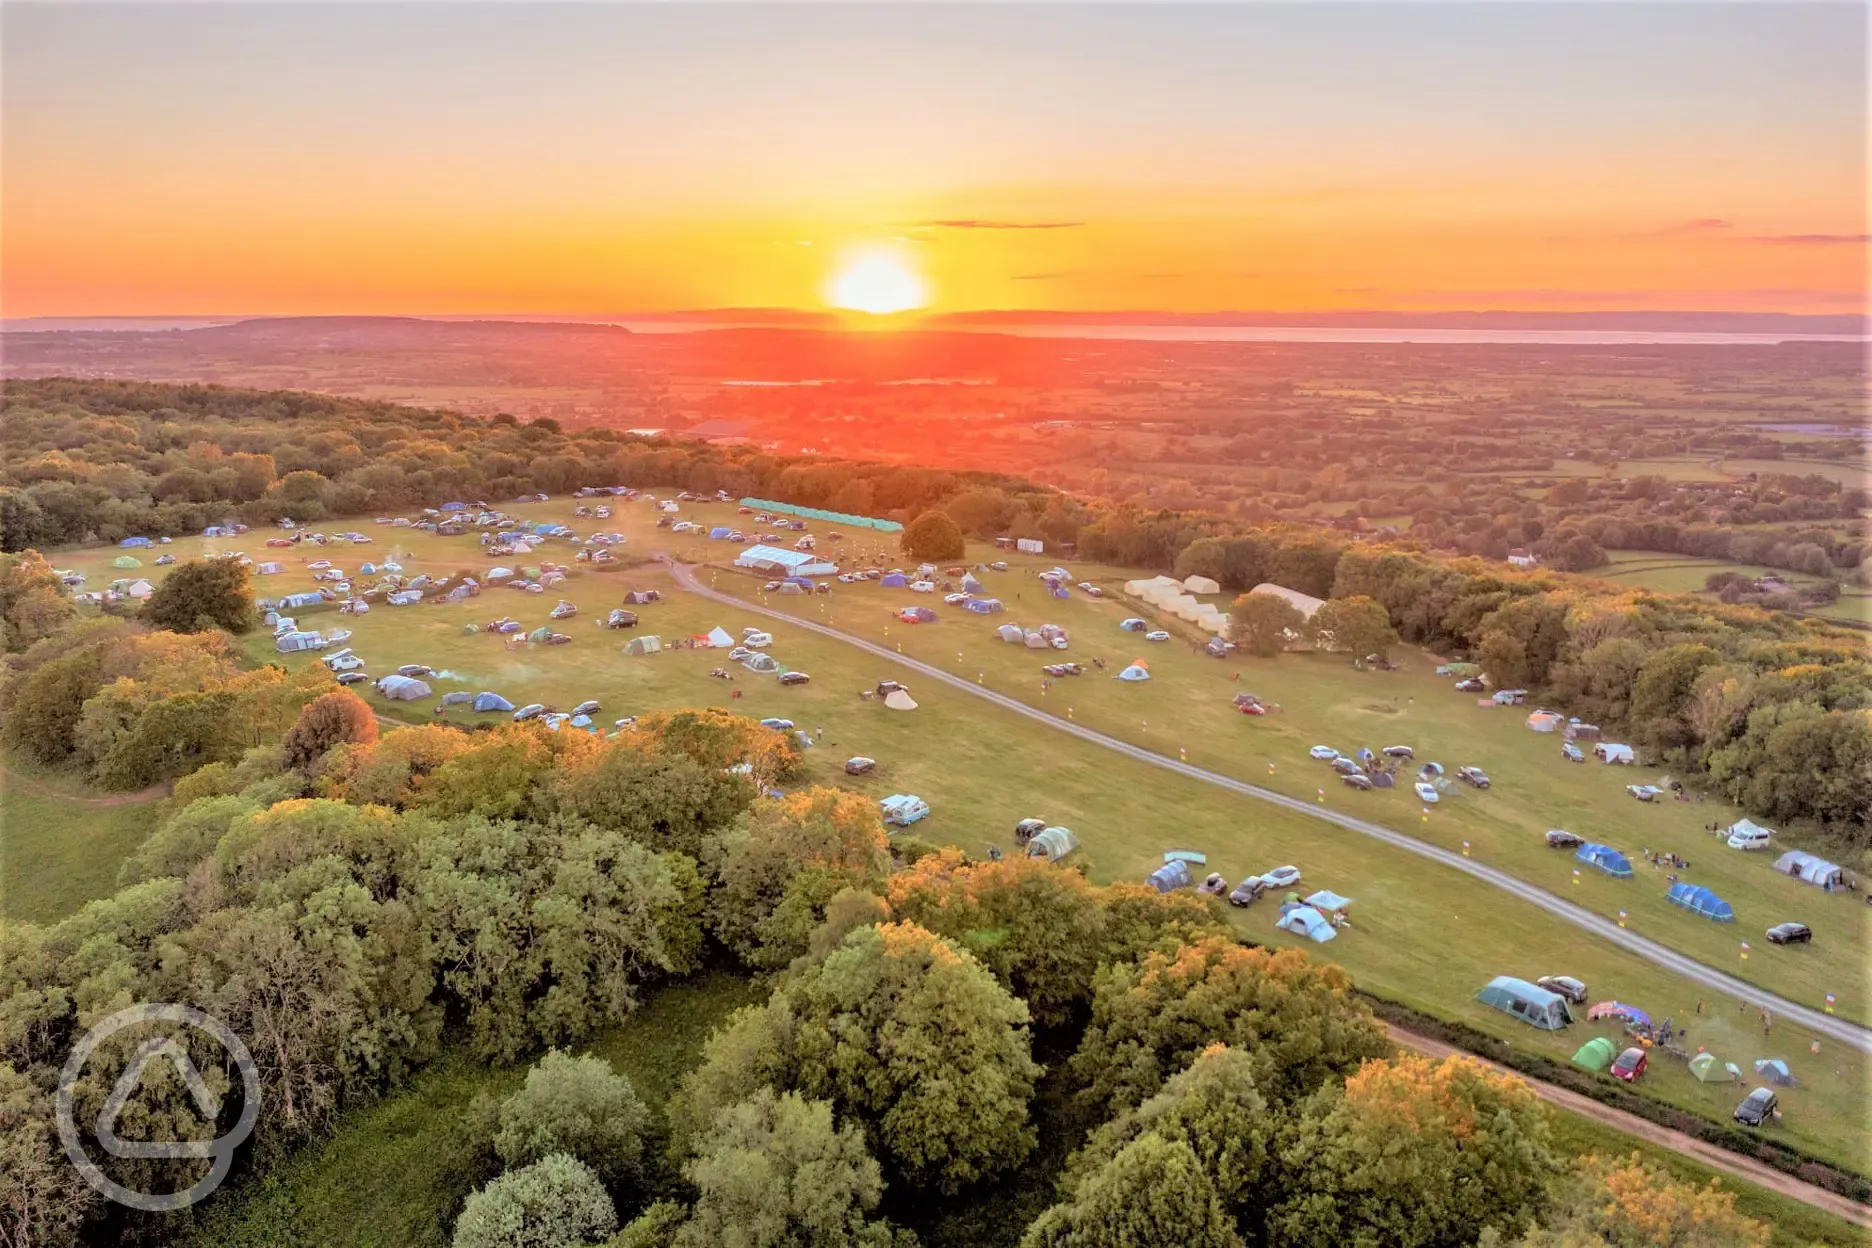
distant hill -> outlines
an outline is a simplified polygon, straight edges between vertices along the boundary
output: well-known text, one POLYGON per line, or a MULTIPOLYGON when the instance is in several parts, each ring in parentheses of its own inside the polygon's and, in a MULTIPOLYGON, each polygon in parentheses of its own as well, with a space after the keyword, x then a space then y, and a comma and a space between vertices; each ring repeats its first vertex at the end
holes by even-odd
POLYGON ((1554 330, 1761 334, 1790 333, 1862 335, 1868 333, 1868 319, 1851 315, 1689 311, 1599 311, 1565 312, 1492 310, 1424 312, 1357 310, 1325 312, 1230 312, 1184 313, 1144 310, 1111 311, 985 310, 931 315, 925 322, 934 327, 1049 325, 1127 325, 1367 329, 1417 329, 1525 331, 1554 330))

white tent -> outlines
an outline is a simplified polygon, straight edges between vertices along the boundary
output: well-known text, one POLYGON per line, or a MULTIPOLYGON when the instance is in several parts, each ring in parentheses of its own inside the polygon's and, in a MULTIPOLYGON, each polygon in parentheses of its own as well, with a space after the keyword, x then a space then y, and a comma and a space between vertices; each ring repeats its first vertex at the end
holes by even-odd
POLYGON ((902 688, 890 692, 885 699, 885 705, 891 709, 898 710, 916 710, 918 705, 902 688))
POLYGON ((995 630, 997 635, 1003 642, 1020 643, 1025 642, 1025 631, 1019 626, 1011 623, 1000 626, 995 630))
POLYGON ((1788 851, 1775 862, 1776 871, 1793 877, 1811 885, 1830 891, 1844 885, 1844 872, 1840 866, 1801 851, 1788 851))
POLYGON ((384 677, 378 684, 379 691, 387 698, 397 700, 414 700, 431 696, 433 691, 427 683, 417 679, 394 674, 384 677))
POLYGON ((1284 598, 1291 604, 1301 611, 1304 616, 1311 618, 1324 604, 1324 600, 1272 583, 1262 583, 1253 587, 1250 593, 1270 593, 1284 598))
POLYGON ((1187 591, 1193 594, 1216 594, 1220 592, 1220 584, 1211 578, 1195 575, 1186 578, 1182 584, 1187 591))
POLYGON ((733 639, 721 626, 715 626, 707 635, 708 641, 713 648, 732 648, 735 644, 733 639))

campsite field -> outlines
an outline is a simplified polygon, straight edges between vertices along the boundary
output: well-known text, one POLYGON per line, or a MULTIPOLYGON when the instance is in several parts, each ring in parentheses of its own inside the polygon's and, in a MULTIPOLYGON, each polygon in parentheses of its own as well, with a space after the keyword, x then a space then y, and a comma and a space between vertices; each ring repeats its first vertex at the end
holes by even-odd
MULTIPOLYGON (((1564 1058, 1600 1026, 1581 1024, 1557 1035, 1532 1031, 1472 1000, 1493 974, 1575 973, 1601 997, 1618 997, 1689 1026, 1691 1041, 1742 1065, 1758 1056, 1786 1057, 1808 1085, 1787 1095, 1789 1140, 1841 1164, 1865 1170, 1866 1063, 1830 1041, 1814 1056, 1810 1036, 1777 1020, 1764 1039, 1759 1018, 1732 1000, 1705 1000, 1686 982, 1474 880, 1355 834, 1166 774, 950 690, 912 686, 922 708, 902 715, 856 695, 897 670, 836 641, 775 627, 775 656, 815 678, 793 690, 741 671, 706 649, 626 658, 623 633, 594 623, 631 586, 660 587, 668 601, 643 607, 641 629, 671 640, 720 624, 733 634, 761 621, 674 590, 663 568, 653 565, 582 573, 554 589, 580 605, 568 647, 508 649, 499 636, 462 633, 463 624, 509 614, 535 625, 557 597, 492 588, 467 604, 375 609, 368 617, 341 617, 329 608, 297 613, 306 627, 352 626, 351 644, 376 673, 410 661, 445 670, 437 690, 494 688, 517 703, 602 699, 601 721, 658 707, 713 704, 826 732, 808 756, 814 777, 876 795, 918 792, 935 810, 918 832, 979 852, 1030 813, 1074 828, 1094 879, 1140 879, 1169 848, 1201 848, 1231 880, 1287 862, 1302 867, 1308 884, 1354 896, 1354 924, 1321 955, 1346 965, 1367 988, 1564 1058), (856 752, 881 760, 876 775, 847 779, 840 764, 856 752), (719 663, 741 674, 732 684, 707 676, 719 663)), ((1111 599, 1045 599, 1031 572, 1052 560, 1006 556, 1013 567, 989 584, 1018 622, 1057 621, 1073 632, 1072 660, 1148 658, 1154 679, 1128 686, 1095 671, 1040 689, 1041 654, 994 641, 989 622, 935 605, 942 622, 913 628, 893 622, 892 607, 931 600, 874 586, 838 586, 833 594, 771 602, 943 664, 1050 712, 1213 769, 1341 807, 1455 849, 1468 839, 1475 855, 1611 916, 1625 908, 1633 926, 1710 964, 1816 1006, 1832 990, 1844 1015, 1865 1017, 1866 908, 1774 876, 1763 859, 1722 849, 1701 827, 1736 815, 1712 802, 1642 806, 1623 795, 1623 784, 1657 778, 1650 770, 1564 764, 1555 739, 1526 731, 1523 711, 1481 708, 1430 673, 1431 659, 1410 654, 1402 672, 1364 673, 1320 655, 1218 662, 1175 642, 1154 646, 1116 628, 1131 608, 1111 599), (1407 791, 1352 793, 1305 754, 1314 745, 1414 744, 1420 759, 1484 766, 1496 787, 1448 794, 1426 819, 1407 791), (1730 899, 1741 921, 1719 927, 1667 905, 1661 873, 1641 863, 1638 879, 1572 878, 1573 859, 1542 847, 1541 832, 1558 825, 1624 847, 1673 849, 1696 864, 1688 876, 1730 899), (1820 934, 1813 946, 1782 951, 1758 939, 1762 927, 1800 917, 1820 934), (1229 698, 1245 688, 1283 706, 1262 719, 1235 714, 1229 698), (1740 939, 1757 946, 1742 962, 1740 939)), ((486 567, 473 536, 448 538, 348 521, 374 537, 372 545, 320 550, 344 568, 394 555, 409 571, 486 567)), ((1741 1089, 1697 1083, 1680 1067, 1660 1062, 1645 1079, 1649 1093, 1722 1120, 1741 1089)), ((661 549, 686 562, 729 556, 727 544, 656 532, 641 504, 611 521, 638 554, 661 549)), ((1235 913, 1248 939, 1285 944, 1267 904, 1235 913)), ((309 587, 308 553, 292 550, 287 574, 258 581, 262 594, 309 587)), ((55 557, 98 578, 116 551, 82 551, 55 557)), ((264 636, 244 642, 254 659, 306 666, 316 655, 277 656, 264 636)), ((760 581, 719 570, 716 588, 760 598, 760 581)), ((370 695, 386 714, 419 721, 434 703, 388 704, 370 695)), ((570 519, 570 502, 513 508, 539 518, 570 519)), ((1121 570, 1074 568, 1117 593, 1121 570)), ((684 511, 704 520, 732 516, 733 507, 693 506, 684 511)), ((210 544, 185 538, 166 548, 185 559, 210 544)), ((233 544, 259 555, 262 533, 233 544)))

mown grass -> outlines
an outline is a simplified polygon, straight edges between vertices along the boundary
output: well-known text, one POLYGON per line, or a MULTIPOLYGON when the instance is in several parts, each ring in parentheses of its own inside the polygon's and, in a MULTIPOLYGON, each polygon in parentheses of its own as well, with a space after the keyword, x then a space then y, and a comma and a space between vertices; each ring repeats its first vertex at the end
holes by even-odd
POLYGON ((87 793, 70 777, 48 772, 14 756, 0 762, 0 917, 29 922, 52 922, 71 914, 88 901, 114 893, 119 865, 149 833, 162 804, 155 799, 101 807, 84 800, 101 796, 87 793))
MULTIPOLYGON (((990 843, 1009 848, 1012 824, 1031 814, 1074 828, 1094 879, 1142 879, 1169 848, 1200 848, 1231 879, 1293 862, 1308 883, 1355 897, 1354 926, 1318 955, 1346 965, 1364 987, 1565 1060, 1584 1038, 1582 1025, 1559 1035, 1533 1032, 1472 999, 1493 975, 1577 974, 1595 990, 1686 1022, 1703 994, 1676 977, 1461 874, 1359 835, 1142 764, 911 675, 920 710, 905 715, 859 699, 858 691, 903 670, 830 640, 677 592, 658 568, 581 573, 543 596, 492 588, 467 604, 377 609, 364 618, 300 612, 306 626, 350 625, 353 645, 377 673, 414 661, 449 670, 441 690, 495 688, 517 703, 602 699, 601 721, 658 707, 713 705, 825 729, 824 743, 807 753, 809 778, 870 793, 918 792, 935 810, 919 831, 980 853, 990 843), (705 650, 626 657, 623 634, 594 624, 633 585, 660 586, 670 600, 643 608, 641 631, 672 637, 755 624, 775 632, 775 657, 815 676, 810 686, 784 689, 705 650), (508 651, 498 636, 462 633, 463 624, 509 613, 533 627, 561 594, 580 605, 569 646, 508 651), (881 760, 874 776, 845 778, 841 762, 859 752, 881 760), (740 674, 732 684, 707 676, 719 664, 740 674)), ((1626 909, 1633 927, 1713 965, 1815 1006, 1835 991, 1841 1014, 1865 1018, 1869 909, 1775 876, 1761 857, 1724 850, 1701 827, 1737 817, 1717 802, 1639 805, 1622 788, 1656 771, 1562 763, 1556 738, 1525 731, 1522 710, 1484 709, 1431 674, 1432 658, 1410 653, 1397 673, 1358 673, 1340 658, 1301 655, 1216 662, 1177 642, 1154 646, 1116 628, 1135 608, 1116 599, 1127 571, 1071 565, 1113 596, 1047 599, 1031 573, 1054 560, 1008 556, 1013 569, 990 580, 1009 612, 981 619, 934 603, 942 622, 916 628, 895 622, 892 609, 923 598, 874 586, 838 586, 830 596, 772 598, 768 604, 878 641, 1014 696, 1043 711, 1206 767, 1357 813, 1451 849, 1469 840, 1473 855, 1609 916, 1626 909), (1496 781, 1489 792, 1453 791, 1426 817, 1408 789, 1362 794, 1343 789, 1305 751, 1314 745, 1415 745, 1421 759, 1483 766, 1496 781), (1667 905, 1661 872, 1622 882, 1589 873, 1574 883, 1572 858, 1544 849, 1540 833, 1559 825, 1626 848, 1672 849, 1696 864, 1691 876, 1730 899, 1741 922, 1713 925, 1667 905), (1106 659, 1110 670, 1041 686, 1040 665, 1055 656, 994 641, 991 624, 1055 620, 1073 632, 1072 660, 1106 659), (1788 917, 1811 922, 1819 936, 1812 946, 1739 955, 1739 942, 1788 917), (1280 714, 1254 719, 1233 712, 1231 694, 1247 688, 1283 705, 1280 714), (1155 677, 1141 686, 1110 680, 1119 665, 1142 655, 1155 677)), ((1787 1097, 1789 1140, 1847 1167, 1864 1170, 1867 1085, 1864 1060, 1829 1041, 1814 1058, 1808 1035, 1777 1020, 1770 1053, 1754 1016, 1729 1001, 1709 1001, 1694 1038, 1729 1060, 1784 1056, 1808 1084, 1787 1097)), ((395 554, 411 571, 487 567, 473 537, 440 538, 351 521, 377 537, 373 545, 319 551, 348 568, 395 554)), ((605 526, 627 532, 637 554, 663 549, 687 561, 730 557, 732 546, 652 529, 647 507, 634 504, 605 526)), ((1679 1066, 1661 1063, 1646 1077, 1646 1093, 1721 1118, 1729 1112, 1679 1066)), ((1268 944, 1289 942, 1266 907, 1235 913, 1243 934, 1268 944)), ((761 599, 761 582, 731 571, 702 572, 722 590, 761 599)), ((311 583, 292 550, 289 574, 259 581, 263 592, 285 592, 311 583)), ((434 703, 386 703, 369 695, 387 715, 424 721, 434 703)), ((308 666, 315 656, 277 656, 259 635, 244 643, 254 658, 308 666)), ((729 506, 684 506, 685 516, 745 524, 729 506)), ((514 508, 537 518, 570 519, 569 502, 514 508)), ((107 564, 112 550, 59 556, 61 565, 107 564)), ((185 558, 204 544, 191 538, 171 548, 185 558)), ((259 555, 260 534, 239 543, 259 555)))

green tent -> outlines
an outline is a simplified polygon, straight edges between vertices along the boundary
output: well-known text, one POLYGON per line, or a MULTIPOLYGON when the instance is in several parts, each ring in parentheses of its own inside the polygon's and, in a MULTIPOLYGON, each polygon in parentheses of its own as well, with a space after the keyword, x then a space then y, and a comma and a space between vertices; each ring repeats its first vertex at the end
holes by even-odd
POLYGON ((477 634, 480 630, 479 625, 471 622, 465 625, 462 631, 465 634, 477 634))
POLYGON ((127 555, 116 557, 112 562, 112 567, 122 569, 133 569, 141 566, 140 561, 134 557, 127 555))
POLYGON ((1593 1071, 1604 1071, 1615 1057, 1615 1047, 1612 1041, 1604 1037, 1595 1037, 1584 1044, 1572 1057, 1572 1063, 1593 1071))
POLYGON ((545 642, 551 633, 550 627, 542 626, 532 631, 528 636, 528 641, 536 643, 541 643, 545 642))
POLYGON ((1689 1069, 1699 1082, 1732 1082, 1735 1077, 1714 1054, 1704 1052, 1696 1055, 1689 1061, 1689 1069))

